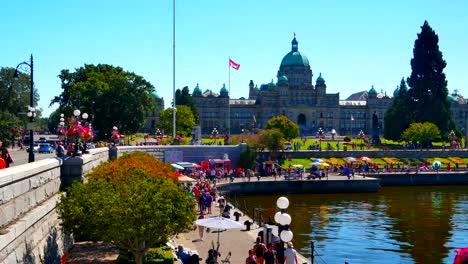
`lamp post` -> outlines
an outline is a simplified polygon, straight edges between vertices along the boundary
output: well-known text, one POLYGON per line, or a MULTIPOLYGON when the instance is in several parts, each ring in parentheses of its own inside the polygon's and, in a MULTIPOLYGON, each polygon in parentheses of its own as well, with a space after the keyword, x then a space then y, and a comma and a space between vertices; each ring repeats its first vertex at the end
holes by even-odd
POLYGON ((157 128, 156 131, 155 136, 156 134, 157 144, 160 144, 160 142, 162 138, 162 134, 159 128, 157 128))
POLYGON ((215 127, 211 133, 213 141, 213 143, 217 144, 215 143, 217 143, 217 138, 219 133, 216 127, 215 127))
POLYGON ((285 197, 278 197, 276 204, 280 211, 275 214, 274 219, 278 226, 278 233, 281 242, 281 246, 277 252, 278 256, 278 263, 283 264, 284 262, 284 242, 290 242, 293 238, 293 234, 291 230, 289 230, 289 226, 292 220, 291 216, 285 212, 289 205, 289 200, 285 197))
POLYGON ((317 133, 317 134, 319 138, 319 151, 321 151, 321 142, 323 134, 323 132, 322 128, 319 128, 318 132, 317 133))
POLYGON ((450 134, 449 132, 449 137, 451 149, 455 148, 454 147, 454 142, 456 138, 456 135, 454 131, 455 130, 451 130, 450 134))
POLYGON ((33 146, 34 148, 34 124, 36 113, 35 114, 34 101, 34 81, 33 76, 34 70, 33 59, 33 55, 31 54, 30 60, 29 64, 28 62, 22 62, 17 65, 14 74, 14 80, 18 80, 19 76, 19 72, 18 70, 20 66, 24 65, 29 66, 30 70, 30 104, 28 114, 27 114, 30 120, 29 121, 28 126, 29 132, 30 130, 29 151, 28 162, 34 162, 35 160, 35 156, 33 146))
POLYGON ((331 133, 331 139, 334 140, 335 140, 336 130, 334 129, 332 129, 330 133, 331 133))
POLYGON ((363 140, 365 136, 364 132, 363 132, 361 129, 358 135, 358 136, 361 140, 361 145, 360 147, 362 151, 363 149, 363 140))
POLYGON ((241 142, 244 143, 244 131, 245 133, 244 129, 241 129, 241 142))

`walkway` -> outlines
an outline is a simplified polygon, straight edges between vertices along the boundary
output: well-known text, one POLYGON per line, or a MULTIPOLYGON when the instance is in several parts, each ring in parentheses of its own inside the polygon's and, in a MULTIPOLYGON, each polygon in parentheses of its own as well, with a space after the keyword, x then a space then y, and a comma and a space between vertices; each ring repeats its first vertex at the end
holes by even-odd
MULTIPOLYGON (((264 229, 254 225, 250 231, 245 231, 245 227, 241 230, 236 229, 224 231, 219 234, 220 244, 219 251, 222 255, 218 259, 219 264, 222 264, 221 260, 224 260, 227 254, 231 252, 230 264, 243 264, 248 255, 248 250, 253 248, 258 233, 264 229)), ((187 233, 181 234, 173 240, 173 245, 177 247, 177 245, 182 244, 186 248, 197 251, 202 260, 200 263, 205 263, 208 254, 208 250, 213 246, 216 247, 218 233, 212 229, 210 232, 205 232, 204 241, 199 241, 198 229, 196 229, 187 233)), ((247 220, 253 221, 250 217, 246 216, 239 210, 233 207, 231 210, 231 219, 234 220, 233 213, 237 211, 242 213, 239 222, 243 224, 247 220)), ((302 256, 298 256, 299 263, 312 263, 302 256)), ((213 214, 209 215, 205 217, 215 217, 219 211, 217 208, 213 207, 213 214)))

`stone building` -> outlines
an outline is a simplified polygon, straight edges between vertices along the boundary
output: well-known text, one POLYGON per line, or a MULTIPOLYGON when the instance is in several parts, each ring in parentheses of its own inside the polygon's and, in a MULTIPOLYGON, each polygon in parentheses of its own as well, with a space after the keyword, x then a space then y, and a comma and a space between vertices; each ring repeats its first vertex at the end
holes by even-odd
POLYGON ((284 115, 299 125, 302 135, 314 135, 320 127, 326 134, 333 129, 341 135, 347 134, 356 135, 361 129, 365 134, 370 133, 373 112, 378 115, 380 125, 383 126, 383 119, 385 111, 391 103, 392 99, 384 93, 379 93, 373 88, 368 91, 362 92, 345 100, 340 100, 339 93, 328 94, 325 80, 320 73, 313 85, 313 73, 306 55, 300 52, 298 48, 298 41, 293 37, 291 51, 283 57, 277 75, 277 82, 273 80, 269 83, 257 86, 252 79, 249 84, 249 94, 248 98, 231 99, 225 86, 221 88, 219 94, 209 90, 202 91, 198 84, 194 89, 193 94, 197 106, 200 112, 200 123, 203 135, 210 134, 215 127, 219 131, 225 132, 228 127, 228 113, 230 113, 230 129, 232 134, 236 134, 256 128, 263 128, 269 119, 278 115, 284 115))
MULTIPOLYGON (((356 93, 341 101, 339 93, 327 93, 327 87, 325 79, 320 72, 313 83, 314 74, 310 66, 307 56, 298 50, 298 42, 294 36, 291 45, 291 51, 286 54, 281 61, 277 75, 277 80, 264 84, 256 85, 252 79, 248 85, 249 93, 248 98, 242 97, 237 99, 231 98, 225 85, 221 87, 218 93, 210 89, 203 90, 198 83, 192 93, 197 107, 200 113, 200 123, 202 134, 206 136, 212 134, 215 128, 221 134, 226 133, 228 129, 228 123, 230 120, 230 134, 239 134, 243 131, 250 131, 256 128, 264 128, 269 119, 278 115, 284 115, 300 126, 301 134, 306 136, 315 135, 321 127, 323 132, 329 134, 333 129, 340 135, 349 135, 356 138, 361 130, 368 137, 375 133, 372 126, 374 112, 376 115, 379 128, 376 133, 383 134, 384 119, 385 111, 391 106, 392 98, 383 91, 378 92, 372 85, 370 90, 356 93)), ((455 92, 450 97, 456 125, 460 128, 466 128, 468 116, 468 105, 466 100, 455 92)), ((157 122, 157 115, 153 115, 148 122, 148 126, 151 130, 157 122)), ((164 102, 162 101, 162 110, 164 102)))
POLYGON ((155 132, 159 123, 159 112, 165 109, 164 104, 164 99, 158 96, 157 92, 153 92, 152 95, 156 103, 156 109, 150 113, 146 120, 145 126, 143 128, 141 132, 153 134, 155 134, 155 132))

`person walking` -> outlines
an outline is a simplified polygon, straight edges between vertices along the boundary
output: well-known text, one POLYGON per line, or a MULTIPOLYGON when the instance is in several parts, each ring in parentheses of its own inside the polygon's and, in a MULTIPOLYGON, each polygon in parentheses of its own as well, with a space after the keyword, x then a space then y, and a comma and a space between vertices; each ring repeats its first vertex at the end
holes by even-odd
POLYGON ((287 245, 287 247, 284 253, 285 261, 284 263, 287 264, 298 264, 297 253, 293 246, 292 242, 288 242, 287 245))
POLYGON ((267 251, 264 254, 264 256, 265 264, 275 264, 275 258, 276 260, 275 253, 273 250, 273 247, 271 243, 268 243, 267 247, 267 251))
MULTIPOLYGON (((204 237, 204 226, 199 225, 198 228, 199 235, 200 237, 199 241, 203 241, 204 237)), ((202 219, 206 218, 204 216, 204 212, 202 211, 200 211, 200 217, 199 215, 198 219, 202 219)))
POLYGON ((261 238, 259 235, 256 240, 256 244, 254 245, 253 250, 255 252, 256 260, 256 264, 264 264, 264 256, 267 249, 264 243, 261 242, 261 238))
POLYGON ((10 167, 10 164, 14 162, 11 156, 8 151, 7 146, 4 144, 1 148, 1 155, 0 153, 1 158, 5 161, 6 167, 6 168, 10 167))
POLYGON ((256 258, 254 250, 253 251, 252 249, 248 251, 248 255, 249 254, 247 258, 246 257, 246 261, 245 264, 256 264, 257 262, 256 263, 256 258))

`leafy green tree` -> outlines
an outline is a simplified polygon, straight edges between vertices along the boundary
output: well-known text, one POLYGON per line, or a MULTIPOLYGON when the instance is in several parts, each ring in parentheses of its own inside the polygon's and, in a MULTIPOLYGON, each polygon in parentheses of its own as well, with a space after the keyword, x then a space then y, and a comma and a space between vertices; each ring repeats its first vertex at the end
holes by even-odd
MULTIPOLYGON (((176 135, 190 136, 192 134, 192 130, 195 124, 195 119, 193 114, 191 110, 188 106, 182 105, 177 105, 176 110, 176 135)), ((160 124, 161 128, 164 129, 166 134, 172 134, 173 128, 173 108, 168 108, 163 111, 159 112, 159 116, 160 124)))
POLYGON ((182 90, 178 89, 176 90, 175 97, 176 101, 176 105, 183 105, 188 106, 191 110, 194 116, 196 122, 197 124, 200 117, 200 113, 196 107, 195 102, 192 96, 189 91, 189 89, 186 85, 182 90))
MULTIPOLYGON (((88 178, 88 183, 75 182, 68 190, 67 195, 63 195, 58 206, 58 210, 64 229, 76 235, 87 237, 93 240, 101 240, 107 242, 111 242, 120 248, 125 249, 132 253, 137 263, 142 264, 145 253, 150 248, 164 245, 170 237, 191 229, 195 218, 194 208, 195 203, 185 190, 178 186, 174 178, 168 175, 158 175, 144 167, 133 166, 129 168, 126 163, 117 161, 104 163, 99 167, 108 167, 114 173, 113 177, 91 174, 88 178)), ((169 166, 154 158, 152 164, 156 168, 169 166)), ((97 171, 99 173, 107 169, 97 171)))
MULTIPOLYGON (((29 120, 26 115, 28 111, 28 106, 30 106, 30 75, 19 71, 18 81, 14 79, 15 68, 0 68, 0 141, 6 142, 10 142, 14 141, 18 131, 25 127, 29 120)), ((39 96, 36 90, 34 90, 33 99, 34 106, 36 106, 39 99, 39 96)), ((42 112, 38 109, 36 113, 38 118, 39 118, 42 112)))
POLYGON ((67 69, 62 70, 59 75, 63 92, 51 101, 51 105, 58 103, 59 107, 58 111, 67 117, 71 117, 74 109, 80 109, 82 113, 87 112, 91 121, 94 129, 102 132, 97 136, 102 138, 111 131, 113 126, 117 126, 120 132, 128 134, 136 132, 145 124, 148 114, 155 109, 156 105, 155 101, 151 94, 155 89, 153 85, 140 76, 132 72, 128 72, 119 67, 115 67, 111 65, 103 64, 94 65, 90 64, 86 64, 72 72, 67 69))
POLYGON ((259 133, 259 140, 263 146, 264 146, 270 151, 271 157, 276 157, 276 154, 282 149, 283 149, 284 136, 282 132, 279 129, 275 128, 276 129, 271 129, 261 130, 259 133))
POLYGON ((256 155, 256 152, 252 151, 250 147, 247 144, 247 146, 246 150, 245 150, 240 153, 239 162, 239 167, 247 169, 247 168, 251 168, 253 167, 256 155))
POLYGON ((412 73, 407 81, 409 87, 408 94, 409 111, 405 114, 411 115, 408 119, 412 122, 431 122, 437 125, 443 134, 447 134, 451 129, 455 129, 455 123, 453 119, 453 114, 450 108, 451 104, 447 97, 448 93, 446 77, 443 71, 447 65, 439 48, 438 42, 439 38, 426 20, 415 42, 411 62, 412 73))
POLYGON ((399 140, 404 130, 409 127, 410 121, 410 116, 405 113, 409 113, 408 98, 408 88, 403 77, 398 88, 398 94, 396 94, 393 100, 392 104, 387 110, 385 114, 384 123, 384 134, 385 138, 393 140, 399 140))
POLYGON ((275 128, 280 130, 280 131, 287 140, 290 140, 295 138, 299 136, 300 132, 299 126, 285 116, 276 116, 268 120, 266 127, 264 128, 267 129, 273 129, 275 128))
POLYGON ((417 142, 421 143, 421 150, 425 144, 426 145, 429 146, 432 141, 436 139, 440 138, 441 134, 440 130, 435 124, 428 122, 423 123, 413 123, 405 130, 401 136, 403 140, 410 142, 417 143, 417 142))

